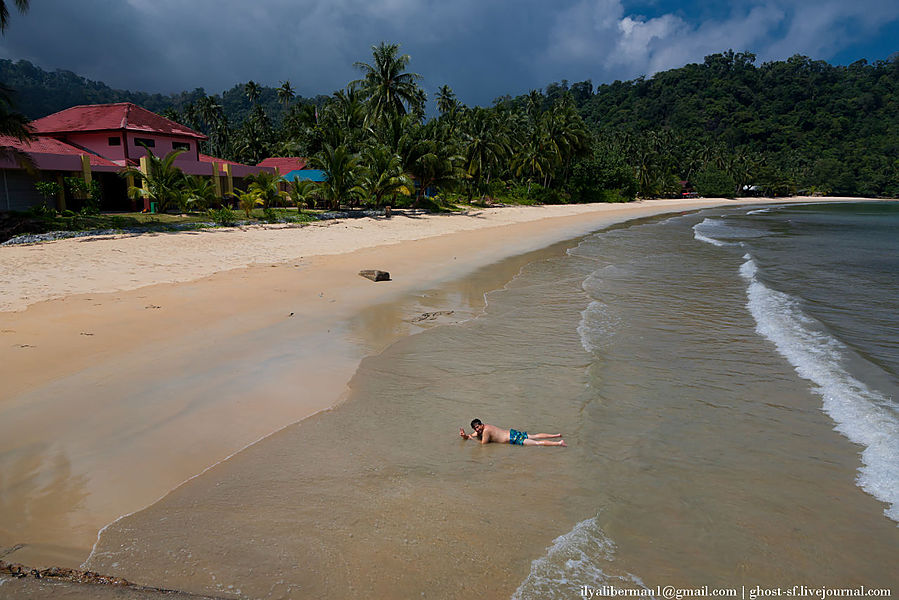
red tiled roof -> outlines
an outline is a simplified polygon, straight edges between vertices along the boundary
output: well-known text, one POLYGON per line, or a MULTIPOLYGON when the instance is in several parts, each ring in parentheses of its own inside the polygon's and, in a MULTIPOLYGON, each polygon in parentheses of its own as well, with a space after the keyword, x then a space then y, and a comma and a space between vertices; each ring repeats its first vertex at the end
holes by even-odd
POLYGON ((55 154, 78 156, 85 154, 89 157, 90 164, 93 166, 107 166, 120 168, 120 166, 113 162, 60 141, 53 138, 41 137, 37 137, 30 141, 24 142, 12 137, 6 136, 0 136, 0 146, 13 148, 26 153, 55 154))
POLYGON ((305 168, 307 162, 306 158, 300 157, 271 157, 263 160, 256 166, 273 168, 277 168, 282 175, 294 170, 301 170, 305 168))
POLYGON ((32 125, 37 133, 44 134, 97 131, 126 130, 204 139, 208 137, 180 124, 132 103, 118 103, 114 104, 104 104, 75 106, 33 121, 32 125))
POLYGON ((199 162, 210 163, 215 162, 221 164, 228 164, 236 166, 250 166, 234 161, 232 161, 215 157, 201 153, 199 153, 199 162))

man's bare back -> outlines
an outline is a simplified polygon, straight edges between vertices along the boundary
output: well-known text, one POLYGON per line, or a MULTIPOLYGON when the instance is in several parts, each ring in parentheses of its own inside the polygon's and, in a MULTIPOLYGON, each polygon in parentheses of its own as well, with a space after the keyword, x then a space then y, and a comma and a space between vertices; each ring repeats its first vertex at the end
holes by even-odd
POLYGON ((481 444, 492 443, 509 443, 515 445, 525 445, 558 446, 567 447, 565 441, 561 438, 562 434, 553 434, 541 433, 530 435, 526 432, 504 429, 491 425, 482 423, 479 419, 474 419, 471 424, 473 434, 466 434, 464 429, 460 427, 460 435, 464 440, 477 439, 481 444), (554 438, 559 438, 559 441, 545 441, 554 438))

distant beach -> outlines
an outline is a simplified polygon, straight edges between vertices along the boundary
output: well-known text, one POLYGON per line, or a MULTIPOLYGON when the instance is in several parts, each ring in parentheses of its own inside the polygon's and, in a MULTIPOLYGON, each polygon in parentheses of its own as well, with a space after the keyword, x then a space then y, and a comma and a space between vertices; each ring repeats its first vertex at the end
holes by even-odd
MULTIPOLYGON (((388 593, 387 580, 369 579, 378 564, 402 564, 404 552, 422 553, 425 540, 393 518, 432 519, 469 531, 474 512, 451 508, 471 502, 484 511, 480 526, 528 529, 493 566, 506 574, 491 592, 512 594, 516 585, 542 585, 523 556, 539 558, 560 534, 589 535, 593 545, 613 539, 627 557, 643 530, 620 531, 610 517, 622 509, 614 504, 584 521, 581 503, 567 503, 579 464, 615 465, 615 446, 605 445, 599 464, 591 461, 584 435, 608 435, 609 414, 595 432, 582 429, 559 407, 534 403, 560 394, 576 404, 582 396, 585 342, 584 327, 615 328, 608 315, 589 313, 590 301, 616 305, 614 289, 593 300, 579 297, 554 279, 569 269, 574 291, 581 289, 579 267, 566 266, 520 278, 521 269, 566 255, 575 238, 624 222, 717 207, 783 204, 783 199, 722 200, 710 199, 595 205, 495 208, 462 215, 416 215, 342 220, 306 227, 268 227, 66 240, 0 250, 0 354, 9 375, 0 396, 1 548, 13 549, 3 559, 38 566, 80 566, 94 550, 86 567, 146 584, 235 597, 285 597, 292 594, 290 570, 312 569, 319 574, 304 583, 314 596, 354 591, 319 577, 326 571, 370 594, 388 593), (430 462, 431 454, 449 442, 479 393, 478 413, 505 426, 575 426, 582 443, 559 464, 544 454, 490 454, 490 464, 467 448, 445 465, 430 462), (540 472, 559 487, 538 485, 543 518, 518 511, 519 502, 473 492, 465 481, 490 474, 513 488, 540 472), (452 333, 503 322, 509 329, 509 353, 493 345, 487 353, 452 333), (392 445, 391 414, 416 424, 416 443, 428 448, 418 465, 408 463, 407 444, 392 445), (273 586, 269 596, 252 576, 227 574, 239 555, 256 554, 273 586), (540 303, 541 318, 577 319, 569 334, 541 333, 544 321, 526 320, 514 307, 540 303), (532 288, 510 304, 504 321, 482 320, 487 292, 491 309, 504 306, 501 294, 514 280, 532 288), (446 371, 404 371, 406 357, 457 348, 441 360, 446 371), (272 532, 282 527, 325 527, 343 541, 325 548, 312 530, 281 539, 272 532), (170 547, 154 549, 144 525, 169 516, 176 529, 158 526, 170 547), (566 358, 553 370, 526 370, 535 353, 566 358), (357 473, 362 509, 351 503, 342 473, 357 473), (257 529, 252 518, 262 519, 257 531, 291 547, 277 550, 245 537, 257 529), (412 389, 421 402, 448 403, 422 412, 400 401, 412 389), (220 557, 189 549, 221 545, 225 537, 240 538, 220 557), (392 281, 376 283, 357 275, 363 268, 389 271, 392 281), (246 523, 231 508, 246 502, 265 507, 262 513, 249 512, 246 523), (430 499, 419 494, 448 486, 459 490, 430 499), (164 550, 179 561, 152 561, 148 554, 164 550), (148 509, 112 525, 96 544, 100 530, 122 516, 148 509), (387 545, 375 545, 380 530, 392 535, 387 545), (292 502, 298 487, 315 492, 292 502), (209 501, 217 485, 225 496, 209 501), (113 548, 133 548, 128 558, 113 548), (525 344, 520 360, 512 348, 525 344), (240 488, 251 480, 255 491, 240 488)), ((436 548, 455 565, 465 563, 466 543, 435 525, 436 548)), ((806 390, 787 362, 759 362, 759 378, 774 364, 788 389, 806 390)), ((863 526, 888 549, 896 537, 879 531, 883 518, 874 512, 863 526)), ((640 352, 620 364, 637 387, 643 379, 640 352)), ((870 500, 850 482, 833 486, 834 493, 859 493, 858 507, 870 500)), ((834 450, 833 464, 854 473, 853 459, 834 450)), ((639 256, 650 238, 640 238, 620 256, 639 256)), ((611 272, 621 264, 602 254, 577 260, 606 261, 611 272)), ((815 408, 815 426, 827 433, 826 416, 815 408)), ((435 567, 433 585, 450 585, 444 572, 435 567)), ((833 448, 848 442, 833 433, 833 448)))

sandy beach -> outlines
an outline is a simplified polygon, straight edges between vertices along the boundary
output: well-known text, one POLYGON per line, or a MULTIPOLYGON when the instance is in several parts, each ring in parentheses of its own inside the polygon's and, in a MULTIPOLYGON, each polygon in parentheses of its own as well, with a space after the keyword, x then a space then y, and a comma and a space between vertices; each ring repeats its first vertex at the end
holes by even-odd
POLYGON ((479 268, 624 221, 715 206, 784 203, 784 199, 647 201, 628 204, 492 208, 461 215, 413 215, 333 221, 304 227, 273 226, 63 240, 31 246, 0 248, 0 358, 5 370, 0 399, 0 559, 37 566, 79 566, 88 556, 100 530, 120 517, 146 508, 186 481, 284 427, 339 404, 362 358, 423 327, 472 317, 487 289, 475 281, 453 295, 428 295, 441 284, 470 274, 479 268), (390 271, 392 281, 375 283, 357 275, 362 268, 390 271), (291 353, 272 340, 293 340, 291 353))

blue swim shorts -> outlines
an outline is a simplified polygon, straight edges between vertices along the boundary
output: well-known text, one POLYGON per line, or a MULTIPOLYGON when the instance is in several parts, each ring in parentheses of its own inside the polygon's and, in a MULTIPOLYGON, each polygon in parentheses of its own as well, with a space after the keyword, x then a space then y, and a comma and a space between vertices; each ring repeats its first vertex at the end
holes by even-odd
POLYGON ((523 432, 512 429, 510 431, 510 438, 509 443, 515 445, 524 445, 524 441, 528 438, 527 432, 523 432))

